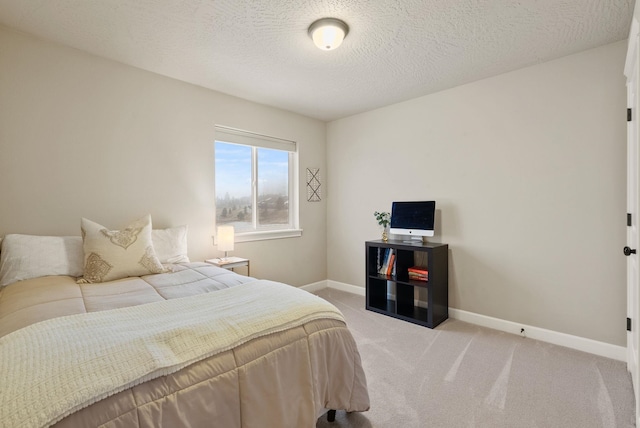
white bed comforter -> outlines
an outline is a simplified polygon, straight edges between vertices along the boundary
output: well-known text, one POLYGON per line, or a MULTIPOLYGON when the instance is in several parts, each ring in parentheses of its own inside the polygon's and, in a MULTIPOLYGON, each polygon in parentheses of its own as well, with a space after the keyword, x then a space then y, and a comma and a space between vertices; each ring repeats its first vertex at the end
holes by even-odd
POLYGON ((343 320, 341 313, 331 304, 305 291, 269 281, 255 281, 212 293, 105 311, 73 315, 46 320, 15 331, 0 338, 0 427, 39 427, 48 426, 76 411, 113 394, 153 378, 175 372, 192 363, 232 348, 255 338, 294 327, 315 319, 326 318, 343 320))

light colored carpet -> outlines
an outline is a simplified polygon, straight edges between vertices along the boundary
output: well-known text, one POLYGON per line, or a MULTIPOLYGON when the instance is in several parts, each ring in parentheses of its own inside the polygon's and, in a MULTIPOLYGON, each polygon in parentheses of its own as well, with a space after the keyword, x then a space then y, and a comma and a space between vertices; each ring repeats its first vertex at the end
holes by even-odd
POLYGON ((328 423, 325 415, 318 420, 317 428, 338 428, 491 427, 525 428, 560 427, 566 428, 615 427, 635 427, 634 397, 630 378, 625 363, 566 348, 449 319, 433 330, 365 310, 365 297, 330 289, 324 289, 316 293, 336 305, 343 312, 358 345, 367 379, 371 403, 370 411, 362 413, 337 412, 336 422, 328 423))

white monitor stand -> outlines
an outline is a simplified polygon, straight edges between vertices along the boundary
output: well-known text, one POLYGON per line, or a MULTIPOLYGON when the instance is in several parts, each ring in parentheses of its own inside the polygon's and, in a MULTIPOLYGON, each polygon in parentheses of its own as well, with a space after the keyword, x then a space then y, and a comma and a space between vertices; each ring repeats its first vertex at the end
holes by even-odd
POLYGON ((408 236, 408 239, 405 234, 405 238, 401 240, 403 243, 414 244, 419 243, 426 244, 428 243, 426 235, 421 237, 419 236, 408 236))

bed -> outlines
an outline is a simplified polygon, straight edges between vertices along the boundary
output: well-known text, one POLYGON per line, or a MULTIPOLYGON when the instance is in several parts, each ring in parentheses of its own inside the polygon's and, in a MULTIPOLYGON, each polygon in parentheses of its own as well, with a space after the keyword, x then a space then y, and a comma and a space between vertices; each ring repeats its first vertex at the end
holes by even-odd
MULTIPOLYGON (((54 275, 33 274, 0 287, 0 426, 5 427, 160 427, 190 427, 209 426, 232 427, 315 427, 317 418, 329 409, 361 412, 369 409, 367 386, 357 346, 340 312, 333 305, 307 292, 288 285, 246 277, 206 263, 163 263, 164 272, 93 283, 78 281, 78 274, 64 275, 59 272, 73 273, 69 262, 43 262, 54 275)), ((0 272, 8 266, 32 263, 38 256, 20 254, 12 259, 12 254, 30 252, 18 245, 8 245, 6 237, 2 247, 0 272)), ((57 238, 56 244, 42 247, 40 236, 39 250, 54 258, 62 247, 66 258, 78 252, 79 238, 57 238)))

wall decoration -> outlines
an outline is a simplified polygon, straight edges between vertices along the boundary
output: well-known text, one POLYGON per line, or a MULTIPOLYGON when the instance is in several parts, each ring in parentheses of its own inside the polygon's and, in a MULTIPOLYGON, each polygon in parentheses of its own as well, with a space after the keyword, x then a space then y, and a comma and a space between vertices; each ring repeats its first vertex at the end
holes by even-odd
POLYGON ((321 201, 321 197, 320 186, 321 188, 319 168, 307 168, 307 201, 312 202, 317 202, 321 201))

